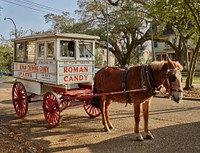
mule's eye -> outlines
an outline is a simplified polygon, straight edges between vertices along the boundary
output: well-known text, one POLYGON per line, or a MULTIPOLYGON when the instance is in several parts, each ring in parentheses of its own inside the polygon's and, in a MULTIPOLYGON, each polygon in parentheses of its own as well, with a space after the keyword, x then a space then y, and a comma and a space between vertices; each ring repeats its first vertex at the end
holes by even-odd
POLYGON ((174 82, 176 80, 176 76, 173 74, 174 75, 169 75, 169 78, 170 82, 174 82))

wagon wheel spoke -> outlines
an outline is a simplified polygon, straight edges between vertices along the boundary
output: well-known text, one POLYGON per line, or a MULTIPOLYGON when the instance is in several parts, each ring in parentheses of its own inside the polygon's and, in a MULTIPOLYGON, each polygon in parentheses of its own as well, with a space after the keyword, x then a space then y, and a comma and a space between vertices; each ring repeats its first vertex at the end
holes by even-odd
POLYGON ((87 114, 92 118, 98 117, 101 113, 99 109, 95 107, 93 107, 91 103, 90 104, 91 99, 86 99, 88 100, 83 100, 83 106, 87 114))
POLYGON ((12 97, 13 105, 17 115, 21 118, 22 118, 27 114, 28 108, 28 98, 26 90, 24 86, 21 82, 16 82, 13 84, 12 93, 12 97))
POLYGON ((60 120, 60 112, 61 114, 60 107, 60 99, 58 98, 56 93, 52 92, 48 92, 44 95, 43 102, 43 110, 45 118, 48 123, 51 127, 54 127, 58 125, 60 120))

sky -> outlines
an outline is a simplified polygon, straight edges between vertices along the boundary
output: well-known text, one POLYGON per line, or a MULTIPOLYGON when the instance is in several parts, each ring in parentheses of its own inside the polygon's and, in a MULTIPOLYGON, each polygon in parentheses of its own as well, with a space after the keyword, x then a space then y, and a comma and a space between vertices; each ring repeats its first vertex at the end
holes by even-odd
MULTIPOLYGON (((0 0, 0 35, 1 35, 6 39, 10 39, 10 34, 9 33, 14 29, 14 25, 11 20, 7 19, 8 20, 4 20, 5 16, 7 18, 11 18, 14 22, 16 25, 17 29, 29 30, 30 29, 36 31, 40 31, 49 29, 52 25, 49 23, 45 23, 45 20, 44 15, 48 14, 49 13, 61 14, 62 11, 69 12, 71 17, 77 18, 78 17, 74 12, 77 8, 78 10, 77 0, 0 0)), ((14 38, 13 35, 11 38, 14 38)))

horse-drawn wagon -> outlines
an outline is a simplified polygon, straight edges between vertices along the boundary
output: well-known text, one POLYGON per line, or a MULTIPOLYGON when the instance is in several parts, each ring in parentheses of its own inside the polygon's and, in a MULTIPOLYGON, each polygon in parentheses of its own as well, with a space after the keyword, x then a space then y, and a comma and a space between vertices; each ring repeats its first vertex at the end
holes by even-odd
POLYGON ((17 115, 21 118, 25 116, 28 110, 28 103, 43 101, 42 105, 45 118, 50 126, 55 126, 59 124, 60 116, 61 111, 78 103, 72 103, 77 100, 82 101, 85 110, 89 116, 96 117, 100 115, 100 111, 89 103, 92 98, 86 95, 91 95, 93 90, 92 86, 93 82, 95 63, 94 57, 95 49, 95 42, 100 38, 96 36, 68 33, 66 34, 56 34, 34 35, 14 39, 13 75, 16 79, 12 89, 12 98, 15 111, 17 115))
POLYGON ((94 57, 95 49, 95 41, 99 39, 99 37, 80 34, 47 34, 43 35, 28 36, 14 39, 14 65, 13 67, 14 77, 17 78, 13 86, 12 93, 12 98, 14 107, 17 114, 21 118, 25 116, 28 110, 28 103, 34 102, 43 101, 42 105, 45 118, 50 126, 56 126, 59 124, 61 111, 72 106, 80 105, 80 103, 74 103, 74 101, 81 101, 87 114, 92 117, 98 117, 102 112, 102 121, 105 131, 108 131, 113 128, 108 115, 108 107, 112 100, 124 103, 133 103, 134 109, 135 125, 134 129, 137 140, 143 140, 143 138, 139 131, 140 111, 142 106, 143 110, 145 138, 152 139, 153 137, 148 128, 149 108, 152 97, 164 84, 174 101, 179 102, 182 98, 181 73, 180 71, 184 68, 177 62, 171 60, 167 55, 167 61, 155 61, 148 65, 133 66, 127 69, 122 69, 118 67, 109 67, 107 66, 101 69, 94 75, 95 61, 94 57), (98 107, 92 103, 95 99, 95 96, 100 103, 98 107))

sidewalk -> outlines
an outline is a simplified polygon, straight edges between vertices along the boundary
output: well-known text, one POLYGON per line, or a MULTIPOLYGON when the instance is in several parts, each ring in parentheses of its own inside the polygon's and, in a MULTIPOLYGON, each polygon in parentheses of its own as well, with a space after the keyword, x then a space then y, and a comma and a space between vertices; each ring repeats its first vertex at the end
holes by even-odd
POLYGON ((3 76, 4 77, 0 77, 0 83, 8 82, 13 81, 15 81, 16 78, 11 77, 7 77, 3 76))
MULTIPOLYGON (((160 98, 171 98, 169 96, 165 94, 165 90, 162 91, 162 88, 161 90, 157 95, 156 93, 155 97, 160 98)), ((196 101, 200 101, 200 98, 195 97, 191 97, 183 96, 183 100, 189 100, 196 101)), ((194 84, 195 87, 200 87, 200 84, 194 84)))

